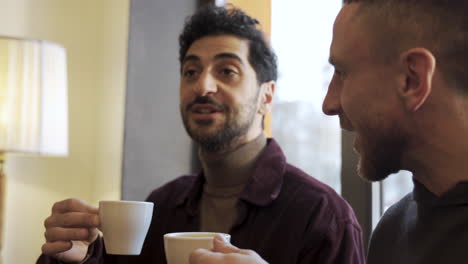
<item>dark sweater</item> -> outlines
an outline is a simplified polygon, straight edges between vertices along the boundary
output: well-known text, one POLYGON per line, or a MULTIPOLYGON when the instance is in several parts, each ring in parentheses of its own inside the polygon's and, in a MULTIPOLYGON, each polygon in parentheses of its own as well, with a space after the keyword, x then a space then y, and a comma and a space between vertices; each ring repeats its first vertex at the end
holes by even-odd
POLYGON ((368 264, 459 264, 468 263, 468 182, 459 183, 456 187, 441 197, 434 195, 421 184, 414 180, 414 190, 400 201, 387 210, 373 233, 370 244, 368 256, 368 264))

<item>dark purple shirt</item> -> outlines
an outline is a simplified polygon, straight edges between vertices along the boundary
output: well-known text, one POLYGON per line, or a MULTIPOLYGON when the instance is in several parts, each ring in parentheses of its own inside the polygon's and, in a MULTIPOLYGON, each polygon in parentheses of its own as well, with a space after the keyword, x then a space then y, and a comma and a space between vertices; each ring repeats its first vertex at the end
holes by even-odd
MULTIPOLYGON (((352 263, 364 263, 364 255, 362 243, 362 233, 352 209, 334 190, 286 162, 285 156, 277 143, 271 138, 256 163, 254 171, 240 198, 238 219, 230 231, 232 244, 242 248, 254 250, 269 263, 274 264, 299 263, 303 264, 352 263)), ((90 249, 93 253, 87 264, 109 263, 122 264, 157 264, 166 263, 164 253, 163 234, 171 232, 199 231, 200 221, 200 200, 203 190, 204 177, 203 172, 196 176, 183 176, 152 192, 147 200, 155 203, 154 216, 142 252, 140 256, 111 256, 104 253, 102 240, 98 239, 90 249)), ((37 264, 58 263, 45 256, 41 256, 37 264)))

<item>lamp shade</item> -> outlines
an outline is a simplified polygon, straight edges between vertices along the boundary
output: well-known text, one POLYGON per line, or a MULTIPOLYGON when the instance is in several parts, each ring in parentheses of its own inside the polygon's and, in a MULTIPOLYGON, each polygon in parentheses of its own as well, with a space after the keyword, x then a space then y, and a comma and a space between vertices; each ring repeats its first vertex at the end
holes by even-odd
POLYGON ((10 152, 31 153, 53 155, 68 155, 68 101, 67 84, 66 53, 64 48, 56 44, 47 41, 4 38, 0 37, 0 152, 10 152))

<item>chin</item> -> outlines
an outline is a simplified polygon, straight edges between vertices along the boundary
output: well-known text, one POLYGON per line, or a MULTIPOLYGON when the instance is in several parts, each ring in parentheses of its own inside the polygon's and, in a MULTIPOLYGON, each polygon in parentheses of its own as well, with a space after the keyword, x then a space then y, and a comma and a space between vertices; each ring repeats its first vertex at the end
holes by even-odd
POLYGON ((387 168, 383 166, 379 166, 376 164, 364 159, 363 157, 360 157, 358 163, 357 168, 357 172, 359 176, 365 180, 370 182, 374 182, 381 181, 387 178, 392 172, 387 168))
POLYGON ((196 125, 192 127, 193 131, 200 135, 201 136, 216 136, 223 132, 224 128, 223 124, 219 124, 212 122, 214 123, 200 125, 196 125))

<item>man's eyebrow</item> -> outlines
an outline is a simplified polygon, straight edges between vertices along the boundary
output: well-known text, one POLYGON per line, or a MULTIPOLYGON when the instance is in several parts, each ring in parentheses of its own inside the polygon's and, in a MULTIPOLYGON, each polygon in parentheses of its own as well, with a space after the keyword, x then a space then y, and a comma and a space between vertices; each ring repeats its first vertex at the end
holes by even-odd
POLYGON ((200 60, 200 58, 198 56, 194 55, 187 55, 187 57, 186 55, 182 61, 182 65, 186 63, 187 62, 191 62, 189 61, 195 62, 199 62, 200 60))
POLYGON ((244 64, 243 60, 237 55, 233 53, 220 53, 216 55, 215 55, 214 59, 216 60, 225 59, 233 59, 238 61, 239 63, 244 64))
MULTIPOLYGON (((233 53, 229 53, 227 52, 225 53, 220 53, 214 56, 214 60, 231 59, 233 59, 237 61, 242 64, 244 64, 243 60, 237 55, 233 53)), ((202 60, 196 55, 187 55, 182 61, 182 65, 183 65, 188 62, 199 62, 202 60)))

